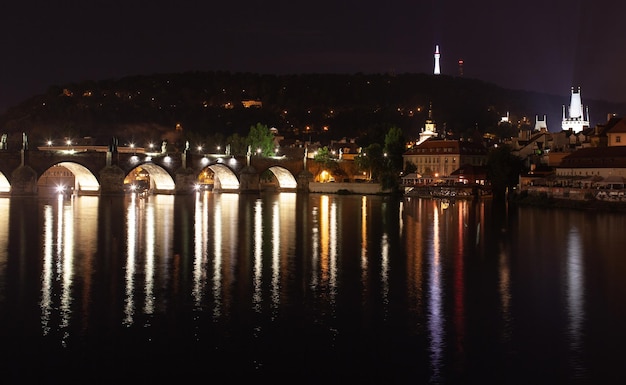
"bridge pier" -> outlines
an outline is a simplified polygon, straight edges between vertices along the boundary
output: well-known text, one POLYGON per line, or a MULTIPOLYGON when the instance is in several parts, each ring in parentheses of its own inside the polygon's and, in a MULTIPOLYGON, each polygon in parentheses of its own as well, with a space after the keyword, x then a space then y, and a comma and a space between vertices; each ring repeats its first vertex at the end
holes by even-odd
POLYGON ((193 169, 184 167, 177 170, 175 174, 175 194, 190 194, 194 192, 195 186, 197 182, 197 178, 193 169))
POLYGON ((117 195, 124 194, 124 179, 126 174, 121 168, 116 165, 109 165, 100 171, 100 195, 117 195))
POLYGON ((240 173, 240 183, 239 187, 241 193, 254 192, 260 192, 260 179, 259 174, 254 167, 250 166, 245 166, 240 173))
POLYGON ((37 174, 35 170, 28 166, 22 165, 13 171, 11 175, 11 196, 31 196, 37 194, 37 174))
POLYGON ((304 192, 308 193, 309 191, 309 183, 314 180, 313 179, 313 174, 307 170, 304 170, 297 175, 297 191, 300 192, 304 192))

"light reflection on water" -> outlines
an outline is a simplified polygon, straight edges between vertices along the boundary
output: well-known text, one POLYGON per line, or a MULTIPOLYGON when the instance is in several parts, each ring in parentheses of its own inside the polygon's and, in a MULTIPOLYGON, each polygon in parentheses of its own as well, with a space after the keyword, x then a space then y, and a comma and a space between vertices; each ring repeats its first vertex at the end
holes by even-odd
MULTIPOLYGON (((618 346, 626 340, 605 330, 624 312, 603 297, 594 299, 608 306, 590 314, 590 291, 623 290, 624 263, 615 262, 619 248, 595 241, 612 229, 622 229, 626 219, 616 215, 567 212, 518 209, 503 216, 489 204, 460 201, 444 206, 435 200, 406 199, 399 202, 387 197, 279 194, 256 196, 204 192, 185 198, 172 196, 124 197, 121 202, 94 197, 49 199, 32 206, 16 206, 12 199, 0 199, 0 209, 13 215, 0 217, 0 308, 24 321, 16 331, 16 321, 0 317, 1 326, 20 337, 39 335, 71 352, 84 338, 105 333, 117 344, 133 335, 136 343, 128 354, 144 355, 154 350, 165 359, 174 359, 169 349, 155 350, 156 341, 184 348, 182 359, 206 361, 205 355, 227 368, 229 354, 237 354, 241 373, 248 367, 273 373, 289 362, 294 371, 323 366, 328 371, 348 370, 357 373, 395 373, 418 381, 449 382, 489 372, 486 378, 503 382, 512 371, 525 380, 529 366, 549 380, 585 379, 606 375, 611 351, 604 351, 599 341, 610 341, 618 346), (601 283, 594 286, 588 268, 592 263, 601 283), (36 331, 28 314, 34 303, 37 310, 36 331), (587 226, 605 215, 612 225, 587 226), (540 233, 553 240, 553 244, 536 240, 540 233), (42 219, 38 222, 27 221, 33 211, 42 219), (24 289, 32 281, 38 282, 36 288, 24 289), (193 342, 186 341, 186 332, 193 336, 193 342)), ((97 353, 77 350, 73 358, 82 363, 80 356, 97 353)))
POLYGON ((441 381, 441 377, 443 353, 445 346, 444 330, 443 299, 444 301, 442 288, 443 284, 442 266, 440 248, 439 209, 433 210, 432 233, 432 247, 427 254, 429 261, 430 268, 429 275, 429 287, 428 291, 429 299, 428 326, 430 337, 430 345, 432 374, 431 381, 437 382, 441 381))
POLYGON ((572 369, 576 377, 584 376, 586 372, 582 358, 584 350, 584 345, 582 337, 583 323, 585 319, 584 300, 584 272, 582 242, 580 234, 577 228, 574 225, 570 230, 567 237, 566 276, 566 289, 568 324, 567 332, 570 346, 570 358, 572 369))
MULTIPOLYGON (((4 213, 4 215, 0 215, 0 245, 8 245, 9 229, 9 224, 10 216, 6 214, 9 213, 11 201, 9 198, 4 198, 0 197, 0 212, 4 213)), ((5 281, 8 257, 8 251, 6 247, 0 247, 0 303, 5 300, 6 287, 6 283, 5 281)))

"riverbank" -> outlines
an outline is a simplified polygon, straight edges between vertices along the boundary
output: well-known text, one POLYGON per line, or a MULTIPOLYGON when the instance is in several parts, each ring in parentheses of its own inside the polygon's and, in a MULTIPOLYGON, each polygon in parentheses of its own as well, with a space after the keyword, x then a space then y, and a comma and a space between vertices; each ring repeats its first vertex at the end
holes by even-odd
POLYGON ((626 202, 594 199, 588 199, 582 200, 558 198, 552 197, 545 195, 525 194, 514 195, 509 197, 509 202, 522 206, 530 206, 552 208, 562 208, 584 210, 611 211, 612 212, 622 212, 626 213, 626 202))
POLYGON ((390 194, 394 192, 389 189, 383 189, 381 184, 377 183, 357 183, 335 182, 329 183, 309 182, 309 192, 314 193, 350 194, 364 194, 369 195, 390 194))

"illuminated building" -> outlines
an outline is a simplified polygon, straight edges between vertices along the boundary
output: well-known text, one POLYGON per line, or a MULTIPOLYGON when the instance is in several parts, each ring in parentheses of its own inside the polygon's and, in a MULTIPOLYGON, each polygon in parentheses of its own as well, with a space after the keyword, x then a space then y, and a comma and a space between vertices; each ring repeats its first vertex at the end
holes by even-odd
POLYGON ((448 177, 459 168, 466 165, 477 166, 482 166, 486 165, 487 159, 487 150, 482 144, 474 142, 455 140, 451 140, 431 139, 413 147, 403 154, 403 164, 412 163, 416 168, 416 173, 420 175, 427 183, 435 182, 448 177))
POLYGON ((589 128, 589 114, 587 110, 587 118, 585 119, 581 98, 580 87, 576 92, 572 86, 570 105, 566 112, 566 107, 563 105, 563 111, 562 130, 577 133, 581 132, 585 129, 589 128))

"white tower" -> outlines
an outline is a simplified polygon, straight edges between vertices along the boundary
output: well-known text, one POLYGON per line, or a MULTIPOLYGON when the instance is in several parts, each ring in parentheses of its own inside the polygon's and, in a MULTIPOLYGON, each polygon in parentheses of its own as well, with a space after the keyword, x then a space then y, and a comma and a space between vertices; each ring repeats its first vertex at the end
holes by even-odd
POLYGON ((434 73, 435 75, 439 75, 440 73, 440 65, 439 60, 440 62, 440 56, 439 47, 437 44, 435 48, 434 59, 434 73))
POLYGON ((589 114, 587 110, 587 118, 585 119, 582 102, 581 100, 580 87, 576 92, 572 86, 571 93, 570 105, 568 109, 568 113, 566 116, 566 109, 563 105, 563 111, 562 130, 570 130, 576 133, 578 133, 589 127, 589 114))
POLYGON ((536 118, 534 131, 545 132, 547 132, 547 120, 546 115, 543 115, 543 117, 541 120, 537 114, 536 117, 536 118))

